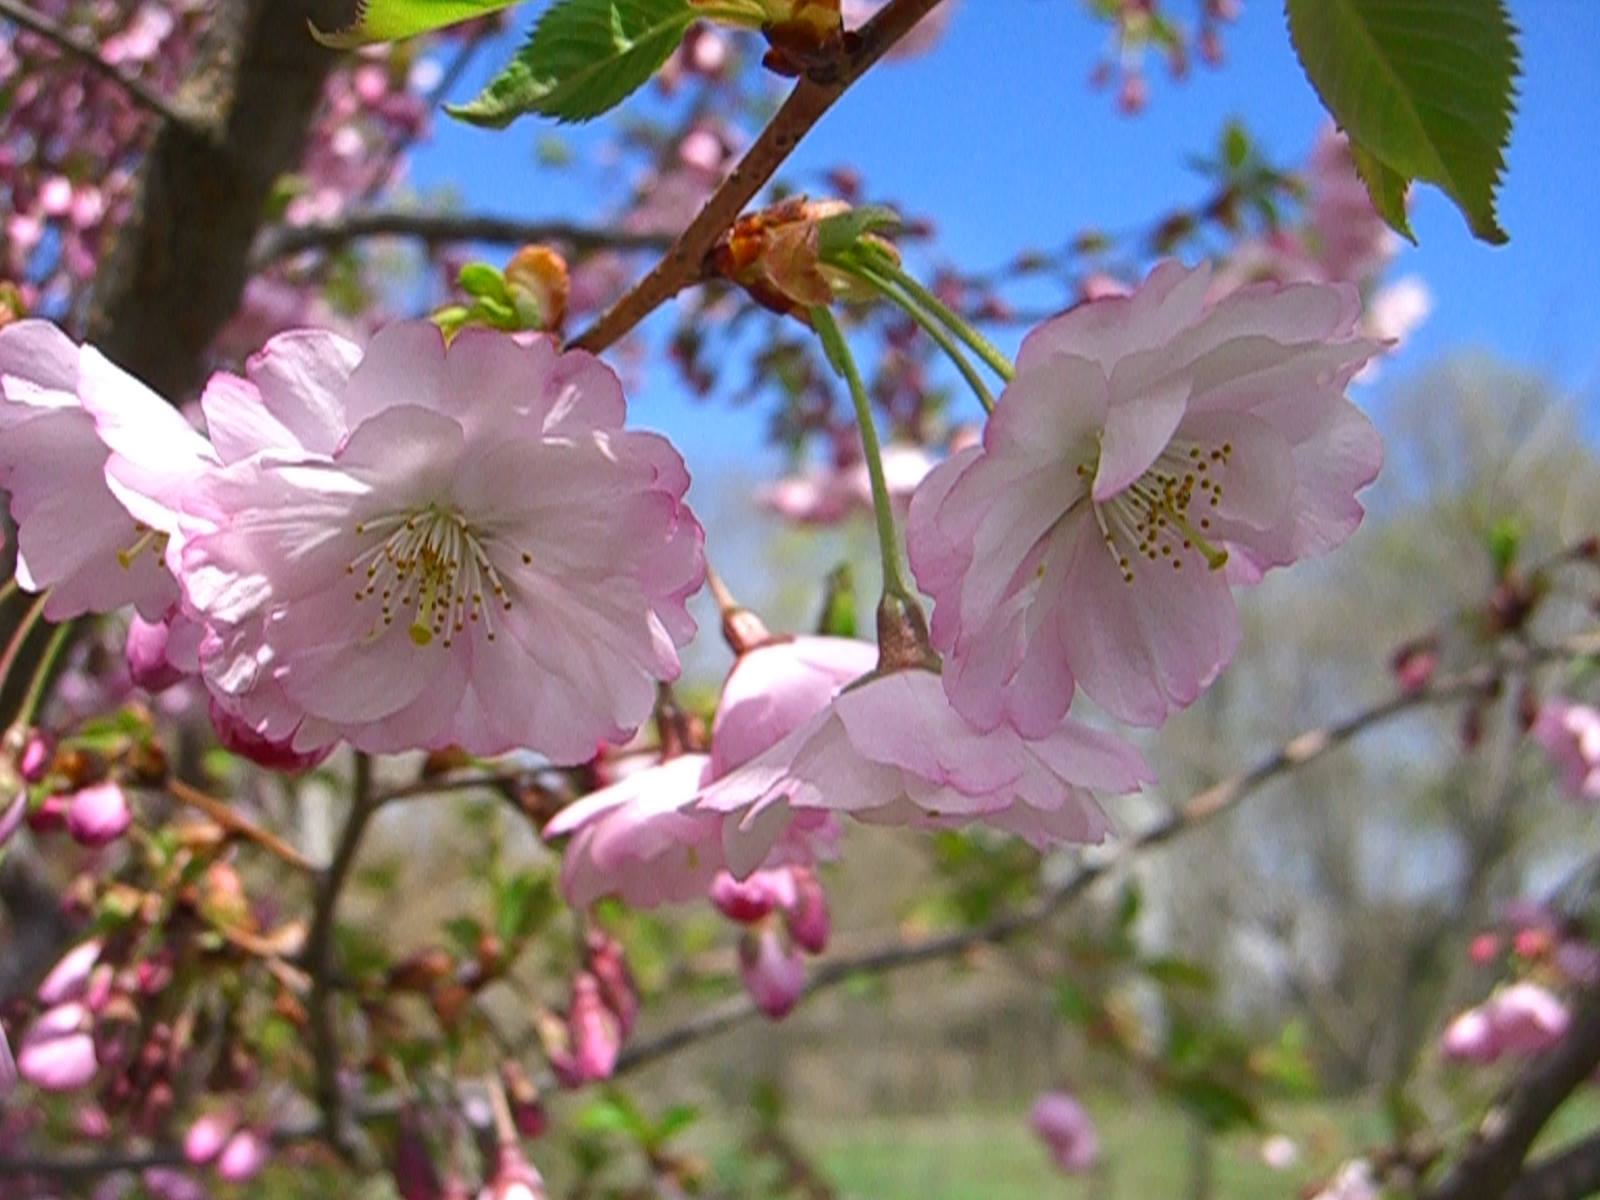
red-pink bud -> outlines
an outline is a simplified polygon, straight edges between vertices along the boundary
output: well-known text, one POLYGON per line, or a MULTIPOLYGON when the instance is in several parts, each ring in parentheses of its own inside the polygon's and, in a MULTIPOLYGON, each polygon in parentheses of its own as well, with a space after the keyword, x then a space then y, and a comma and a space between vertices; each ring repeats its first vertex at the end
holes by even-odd
POLYGON ((225 749, 265 768, 292 774, 306 771, 319 764, 331 753, 332 747, 304 752, 295 751, 289 742, 273 742, 261 736, 241 721, 229 714, 212 700, 209 705, 209 716, 219 742, 225 749))
POLYGON ((1495 934, 1485 932, 1473 938, 1468 947, 1468 958, 1474 965, 1485 966, 1493 962, 1500 952, 1502 940, 1495 934))
POLYGON ((28 734, 18 759, 18 769, 23 779, 29 783, 36 783, 42 779, 48 771, 55 751, 50 737, 39 730, 31 730, 28 734))
POLYGON ((777 931, 767 928, 758 932, 748 931, 741 940, 739 953, 741 979, 748 994, 762 1013, 773 1020, 781 1019, 793 1009, 805 988, 805 970, 804 959, 796 948, 786 943, 777 931))
POLYGON ((403 1109, 399 1116, 391 1163, 396 1189, 403 1200, 443 1200, 443 1187, 420 1120, 412 1109, 403 1109))
POLYGON ((730 872, 723 870, 714 877, 709 891, 712 905, 727 918, 741 924, 753 924, 767 917, 781 901, 779 891, 773 885, 773 877, 779 875, 779 871, 758 871, 743 881, 736 879, 730 872))
POLYGON ((77 946, 62 957, 37 987, 36 996, 42 1005, 53 1006, 82 998, 91 972, 98 961, 102 948, 100 940, 92 939, 77 946))
POLYGON ((785 923, 791 937, 797 945, 810 954, 820 954, 825 950, 830 934, 830 917, 825 893, 820 882, 810 870, 803 868, 793 868, 791 872, 795 890, 795 901, 785 912, 785 923))
POLYGON ((613 938, 598 930, 590 930, 586 939, 588 967, 598 983, 603 1001, 617 1019, 621 1038, 626 1039, 631 1032, 637 1015, 638 1005, 636 990, 620 944, 613 938))
POLYGON ((614 1069, 621 1043, 620 1021, 604 1002, 599 983, 591 973, 583 972, 574 978, 568 1020, 574 1062, 579 1078, 588 1083, 609 1078, 614 1069))

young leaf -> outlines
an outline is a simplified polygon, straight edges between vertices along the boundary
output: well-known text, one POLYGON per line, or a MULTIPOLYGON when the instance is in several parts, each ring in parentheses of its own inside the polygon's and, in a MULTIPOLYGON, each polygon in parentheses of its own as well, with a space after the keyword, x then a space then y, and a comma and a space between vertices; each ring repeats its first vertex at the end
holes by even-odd
POLYGON ((1495 191, 1504 167, 1503 152, 1509 137, 1519 57, 1513 29, 1502 0, 1285 0, 1290 34, 1307 76, 1356 149, 1357 162, 1378 212, 1396 229, 1410 237, 1401 206, 1403 185, 1416 178, 1436 184, 1457 204, 1477 237, 1496 244, 1507 240, 1495 216, 1495 191))
POLYGON ((332 48, 347 49, 374 43, 401 40, 489 14, 509 7, 518 0, 359 0, 355 22, 344 28, 327 34, 312 26, 312 34, 321 43, 332 48))
POLYGON ((608 111, 645 83, 668 60, 696 15, 688 0, 558 0, 538 21, 528 41, 511 62, 472 102, 448 109, 453 115, 474 124, 500 128, 524 113, 535 112, 567 122, 582 122, 608 111))

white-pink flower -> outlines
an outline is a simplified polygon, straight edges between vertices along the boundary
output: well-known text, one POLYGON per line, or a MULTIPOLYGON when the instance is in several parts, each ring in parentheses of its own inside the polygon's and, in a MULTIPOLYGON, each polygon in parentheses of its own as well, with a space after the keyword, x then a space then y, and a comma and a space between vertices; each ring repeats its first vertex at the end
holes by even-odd
MULTIPOLYGON (((639 907, 704 898, 724 864, 720 816, 689 807, 702 787, 768 748, 822 710, 840 687, 870 671, 877 652, 867 643, 847 639, 802 637, 772 641, 740 656, 729 674, 713 721, 711 754, 685 754, 632 774, 569 805, 544 829, 544 837, 572 836, 563 854, 562 889, 569 902, 581 907, 608 893, 639 907)), ((829 835, 828 815, 814 812, 788 830, 776 858, 808 862, 829 835)))
POLYGON ((1057 1167, 1064 1173, 1075 1174, 1086 1172, 1094 1167, 1099 1158, 1099 1140, 1092 1119, 1076 1098, 1065 1092, 1044 1093, 1037 1099, 1030 1113, 1030 1124, 1034 1132, 1044 1143, 1057 1167))
POLYGON ((1541 704, 1529 734, 1551 757, 1565 789, 1573 798, 1592 803, 1600 802, 1600 711, 1587 705, 1575 704, 1560 698, 1552 698, 1541 704))
POLYGON ((200 649, 207 684, 224 705, 261 736, 305 750, 343 739, 371 753, 455 744, 484 755, 525 746, 568 764, 592 757, 598 743, 625 741, 653 708, 656 682, 677 676, 677 647, 693 635, 685 601, 703 580, 700 527, 682 501, 689 481, 678 453, 660 437, 623 429, 624 401, 617 376, 592 356, 479 328, 463 331, 449 346, 428 322, 403 322, 379 332, 363 354, 335 335, 307 333, 272 342, 225 394, 208 388, 207 421, 221 450, 224 424, 260 444, 250 422, 265 418, 294 430, 303 450, 260 452, 215 471, 190 509, 197 519, 182 559, 185 596, 214 636, 200 649))
POLYGON ((175 411, 132 378, 79 346, 49 322, 27 319, 0 329, 0 488, 10 493, 11 513, 18 526, 17 582, 27 591, 50 592, 44 615, 53 621, 135 605, 143 615, 157 621, 178 599, 178 587, 163 565, 164 531, 149 524, 139 512, 131 511, 106 477, 111 453, 81 400, 85 370, 94 362, 104 406, 127 405, 131 421, 147 423, 151 438, 165 443, 168 463, 189 465, 185 456, 202 448, 203 442, 175 411))
POLYGON ((1480 1005, 1458 1014, 1448 1025, 1441 1040, 1441 1052, 1447 1060, 1483 1065, 1493 1064, 1504 1057, 1528 1057, 1542 1052, 1561 1040, 1570 1025, 1570 1012, 1558 997, 1539 985, 1524 981, 1498 989, 1480 1005))
POLYGON ((1267 569, 1331 549, 1349 537, 1364 515, 1355 494, 1377 475, 1382 447, 1370 423, 1342 394, 1352 375, 1381 347, 1353 334, 1359 299, 1349 285, 1253 286, 1208 303, 1209 270, 1166 262, 1132 294, 1085 303, 1031 331, 1020 349, 1015 378, 1001 395, 980 446, 961 452, 934 470, 913 497, 908 528, 908 553, 918 582, 935 600, 931 629, 934 645, 946 655, 945 685, 960 712, 984 730, 1007 722, 1032 737, 1044 734, 1067 713, 1076 683, 1113 716, 1152 726, 1195 699, 1234 654, 1240 632, 1230 584, 1256 582, 1267 569))
POLYGON ((1111 829, 1091 790, 1129 792, 1153 778, 1137 752, 1112 736, 1065 719, 1043 737, 1029 738, 1004 724, 986 732, 973 727, 952 708, 935 673, 919 669, 891 671, 845 689, 828 707, 768 750, 705 789, 695 807, 727 816, 722 835, 729 869, 742 876, 761 865, 793 820, 815 813, 844 813, 866 822, 934 829, 962 826, 977 821, 1022 836, 1033 844, 1098 843, 1111 829))

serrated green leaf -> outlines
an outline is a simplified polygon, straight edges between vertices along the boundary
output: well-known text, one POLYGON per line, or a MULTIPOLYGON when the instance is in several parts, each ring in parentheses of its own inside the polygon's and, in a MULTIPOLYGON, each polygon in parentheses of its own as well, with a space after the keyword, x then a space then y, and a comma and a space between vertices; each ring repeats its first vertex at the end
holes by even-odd
POLYGON ((519 115, 534 112, 566 122, 583 122, 610 110, 645 83, 671 56, 696 15, 687 0, 559 0, 538 21, 529 39, 510 64, 473 101, 449 108, 450 113, 472 124, 501 128, 519 115))
POLYGON ((312 26, 312 33, 316 40, 329 47, 343 49, 381 42, 401 40, 489 14, 512 6, 518 0, 360 0, 356 20, 345 28, 326 34, 312 26))
MULTIPOLYGON (((1518 61, 1514 30, 1501 0, 1286 0, 1290 35, 1305 72, 1330 112, 1358 148, 1402 181, 1420 179, 1436 184, 1457 204, 1475 235, 1494 244, 1507 240, 1495 217, 1495 191, 1504 167, 1503 152, 1509 138, 1518 61)), ((1363 171, 1376 208, 1399 232, 1407 229, 1395 220, 1397 180, 1383 171, 1363 171)))
POLYGON ((1372 154, 1362 145, 1351 142, 1352 159, 1358 174, 1365 185, 1370 199, 1376 212, 1390 227, 1415 245, 1417 240, 1411 228, 1406 207, 1406 200, 1409 188, 1407 180, 1372 154))

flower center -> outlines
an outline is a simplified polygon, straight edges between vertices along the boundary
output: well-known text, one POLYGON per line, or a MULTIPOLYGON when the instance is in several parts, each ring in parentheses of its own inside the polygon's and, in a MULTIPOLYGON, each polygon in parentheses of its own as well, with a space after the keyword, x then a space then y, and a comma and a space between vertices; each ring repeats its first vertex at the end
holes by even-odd
MULTIPOLYGON (((377 601, 379 613, 372 632, 375 636, 393 624, 397 614, 411 614, 407 633, 415 646, 427 646, 438 638, 445 649, 451 648, 455 636, 473 625, 482 624, 487 640, 496 640, 491 615, 496 605, 508 612, 513 605, 503 579, 487 551, 488 540, 460 516, 433 503, 424 508, 355 524, 357 536, 380 536, 347 565, 346 573, 364 577, 354 596, 357 602, 377 601)), ((523 565, 532 563, 532 555, 522 552, 523 565)))
POLYGON ((120 567, 125 570, 131 569, 140 556, 147 551, 153 552, 158 562, 164 565, 166 548, 169 540, 167 534, 159 533, 140 523, 134 523, 135 539, 127 548, 116 552, 117 561, 120 567))
MULTIPOLYGON (((1104 504, 1091 504, 1107 548, 1127 584, 1134 583, 1133 556, 1140 555, 1152 563, 1169 562, 1173 570, 1181 570, 1186 556, 1200 559, 1211 571, 1223 568, 1229 552, 1212 544, 1207 535, 1212 523, 1207 510, 1218 507, 1224 490, 1219 475, 1230 464, 1233 448, 1231 441, 1214 447, 1174 439, 1143 474, 1104 504)), ((1077 465, 1076 474, 1090 485, 1098 468, 1098 453, 1089 461, 1077 465)))

